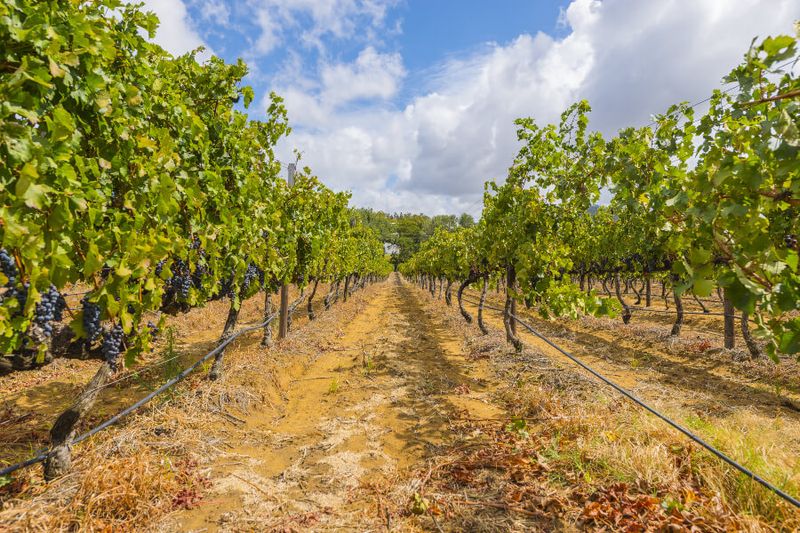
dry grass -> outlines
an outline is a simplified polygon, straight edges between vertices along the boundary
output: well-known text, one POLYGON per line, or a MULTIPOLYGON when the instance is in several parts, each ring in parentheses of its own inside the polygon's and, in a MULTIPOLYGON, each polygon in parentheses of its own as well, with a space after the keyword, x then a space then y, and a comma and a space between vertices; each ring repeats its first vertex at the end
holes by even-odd
MULTIPOLYGON (((394 531, 571 531, 593 529, 740 531, 788 531, 800 529, 798 513, 656 419, 574 370, 529 347, 521 354, 510 353, 499 331, 476 337, 474 326, 468 328, 458 314, 438 301, 426 304, 426 309, 443 317, 446 328, 463 333, 471 359, 490 359, 499 390, 493 399, 508 412, 508 418, 453 420, 449 428, 450 445, 435 449, 428 462, 381 482, 369 477, 339 509, 274 517, 271 522, 249 508, 223 515, 222 529, 292 531, 324 529, 327 512, 352 517, 351 523, 390 527, 394 531)), ((216 458, 234 442, 262 445, 267 435, 247 431, 243 420, 268 413, 280 417, 284 402, 282 396, 296 369, 333 345, 341 330, 336 326, 354 315, 368 293, 321 316, 313 329, 301 326, 306 320, 296 320, 293 336, 271 350, 262 350, 255 335, 241 339, 228 350, 224 379, 209 383, 200 372, 119 428, 105 432, 76 448, 74 473, 45 486, 36 467, 20 474, 11 485, 0 489, 0 531, 116 531, 178 528, 177 512, 197 505, 207 494, 209 471, 216 458)), ((800 486, 796 449, 800 443, 794 422, 746 407, 687 410, 669 384, 648 383, 645 392, 657 407, 678 416, 678 420, 753 469, 797 494, 800 486)), ((197 333, 182 344, 186 350, 214 340, 224 319, 224 304, 176 317, 176 326, 197 333)), ((254 322, 260 315, 258 302, 247 302, 241 321, 254 322)), ((269 486, 254 476, 257 487, 269 486)))
MULTIPOLYGON (((706 531, 790 531, 800 529, 800 518, 796 510, 647 413, 572 368, 562 366, 532 347, 520 354, 510 353, 499 331, 477 337, 452 310, 445 310, 441 301, 434 304, 451 317, 450 326, 462 329, 473 357, 490 358, 498 378, 506 385, 497 398, 517 421, 455 421, 452 427, 454 445, 413 475, 418 496, 427 501, 427 510, 420 516, 413 515, 414 503, 400 491, 393 497, 391 510, 398 520, 434 530, 433 516, 444 530, 512 531, 601 529, 647 531, 696 528, 706 531)), ((678 420, 741 462, 793 494, 800 492, 795 424, 746 408, 715 409, 708 413, 695 409, 676 413, 678 420)), ((669 412, 677 407, 674 390, 649 384, 656 408, 669 412)))
MULTIPOLYGON (((170 392, 158 398, 118 428, 109 430, 76 447, 73 453, 73 471, 68 475, 46 485, 41 479, 41 467, 35 467, 16 473, 11 483, 0 489, 0 531, 137 531, 156 527, 178 511, 195 507, 202 501, 209 485, 208 466, 232 438, 241 441, 260 438, 243 432, 244 419, 256 409, 279 403, 283 389, 290 376, 289 369, 308 360, 327 342, 336 323, 354 313, 371 289, 358 293, 344 310, 340 304, 322 314, 318 323, 327 322, 324 328, 306 327, 309 320, 298 315, 294 321, 291 336, 267 351, 259 345, 260 336, 254 333, 234 342, 226 352, 223 378, 213 383, 204 378, 208 368, 201 368, 170 392)), ((178 331, 189 332, 179 337, 179 350, 186 352, 185 362, 196 358, 191 353, 212 344, 219 334, 226 309, 224 302, 213 302, 208 306, 174 318, 170 322, 178 331)), ((240 320, 245 323, 259 321, 264 306, 252 299, 245 303, 240 320)))

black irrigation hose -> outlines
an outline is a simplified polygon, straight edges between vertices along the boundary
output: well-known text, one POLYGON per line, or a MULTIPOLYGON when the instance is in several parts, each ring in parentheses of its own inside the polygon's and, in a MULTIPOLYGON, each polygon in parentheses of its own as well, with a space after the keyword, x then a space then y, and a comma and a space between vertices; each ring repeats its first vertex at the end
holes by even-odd
MULTIPOLYGON (((154 397, 160 394, 182 380, 192 372, 200 365, 217 354, 237 338, 246 333, 264 328, 276 318, 278 314, 272 314, 268 319, 261 323, 242 329, 234 334, 189 367, 137 402, 96 427, 74 439, 70 444, 76 444, 88 438, 119 421, 150 401, 154 397)), ((52 452, 48 450, 42 450, 35 456, 24 461, 0 469, 0 476, 5 476, 15 471, 41 462, 47 459, 52 452)), ((292 315, 306 297, 301 295, 289 308, 288 313, 292 315)))
MULTIPOLYGON (((632 306, 628 306, 628 309, 636 311, 641 311, 655 313, 677 314, 677 312, 675 311, 664 309, 650 309, 642 307, 632 306)), ((692 315, 715 316, 720 316, 725 317, 726 313, 715 312, 687 311, 683 311, 683 315, 692 315)), ((740 316, 736 314, 732 314, 731 317, 737 320, 741 320, 740 316)), ((750 319, 748 321, 752 323, 757 324, 754 320, 750 319)))
MULTIPOLYGON (((634 306, 628 305, 628 310, 667 314, 675 315, 678 312, 668 309, 652 309, 644 307, 634 306)), ((683 311, 683 315, 719 316, 723 317, 727 316, 725 313, 715 312, 687 311, 683 311)), ((734 314, 730 316, 736 320, 741 320, 741 316, 734 314)), ((758 325, 756 321, 752 319, 748 319, 748 322, 758 325)), ((475 304, 474 302, 469 302, 475 304)))
MULTIPOLYGON (((527 329, 533 334, 550 346, 558 351, 585 370, 608 385, 627 398, 679 431, 726 463, 779 496, 797 508, 800 508, 800 501, 769 482, 737 462, 698 436, 661 413, 622 387, 593 369, 534 329, 512 313, 510 317, 527 329)), ((504 313, 504 309, 484 304, 483 307, 504 313)), ((479 304, 475 302, 467 301, 475 306, 479 304)))
MULTIPOLYGON (((236 339, 243 334, 263 328, 273 321, 277 315, 273 314, 266 320, 259 324, 245 328, 237 332, 221 343, 214 349, 173 378, 169 380, 160 387, 132 405, 101 424, 74 439, 70 444, 76 444, 88 438, 119 421, 147 403, 153 398, 170 388, 187 376, 203 363, 223 350, 236 339)), ((4 476, 22 468, 34 465, 47 459, 53 452, 49 451, 44 451, 25 461, 0 469, 0 476, 4 476)))

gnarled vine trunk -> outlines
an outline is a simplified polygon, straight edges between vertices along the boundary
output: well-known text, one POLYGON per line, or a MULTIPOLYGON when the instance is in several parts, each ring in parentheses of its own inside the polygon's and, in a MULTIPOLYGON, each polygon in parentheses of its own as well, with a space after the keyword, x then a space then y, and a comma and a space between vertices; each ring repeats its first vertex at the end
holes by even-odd
POLYGON ((697 304, 701 307, 702 311, 707 314, 710 313, 709 309, 706 307, 702 301, 696 294, 692 293, 693 298, 697 304))
POLYGON ((679 336, 681 331, 684 320, 684 316, 682 300, 677 288, 677 283, 673 283, 673 296, 676 309, 676 318, 671 330, 670 336, 679 336))
POLYGON ((318 287, 319 281, 318 279, 315 279, 313 285, 312 290, 309 296, 307 304, 307 313, 309 320, 315 320, 315 315, 312 301, 316 293, 318 287))
POLYGON ((489 333, 489 331, 483 319, 483 311, 486 298, 487 294, 488 284, 488 276, 484 276, 483 281, 482 289, 477 313, 477 320, 479 328, 484 335, 489 333))
POLYGON ((461 314, 464 318, 467 323, 472 323, 472 317, 468 311, 464 308, 462 299, 464 290, 471 284, 477 280, 477 275, 471 271, 466 280, 461 283, 457 291, 457 298, 459 310, 461 314))
POLYGON ((450 306, 452 305, 452 295, 451 291, 453 282, 448 279, 445 291, 445 300, 447 305, 450 306))
POLYGON ((622 296, 620 289, 620 284, 619 275, 615 273, 614 278, 614 282, 615 294, 618 300, 623 308, 623 312, 622 317, 624 324, 628 324, 630 320, 631 316, 631 311, 629 306, 622 296))
POLYGON ((641 291, 636 288, 636 280, 632 280, 630 286, 636 297, 636 301, 635 299, 634 305, 640 305, 641 303, 642 296, 641 291))
POLYGON ((516 288, 516 275, 514 267, 510 266, 507 269, 506 294, 506 300, 504 310, 503 318, 507 341, 512 344, 517 352, 521 351, 523 346, 521 341, 517 336, 515 315, 516 317, 516 301, 514 296, 514 292, 516 288))
MULTIPOLYGON (((235 305, 235 301, 232 297, 231 303, 226 321, 220 341, 223 342, 231 336, 236 325, 241 307, 241 305, 237 306, 235 305)), ((216 380, 222 375, 223 361, 225 350, 223 349, 216 355, 209 374, 209 379, 216 380)))
MULTIPOLYGON (((268 347, 272 346, 273 338, 272 321, 264 326, 261 346, 268 347)), ((264 316, 263 314, 264 321, 268 320, 271 315, 275 312, 272 303, 270 290, 265 290, 264 311, 264 316)))
POLYGON ((605 292, 607 296, 611 296, 611 292, 607 285, 607 280, 606 278, 602 278, 601 281, 602 288, 605 292))
POLYGON ((741 316, 741 329, 744 340, 752 359, 755 359, 763 357, 763 353, 750 332, 749 323, 749 315, 746 311, 742 311, 741 316))
POLYGON ((333 282, 329 288, 329 292, 324 299, 324 305, 326 310, 330 309, 331 305, 338 299, 338 296, 340 284, 340 280, 338 279, 333 282))
POLYGON ((91 380, 83 390, 74 405, 62 413, 55 422, 50 432, 52 455, 45 461, 44 470, 45 480, 49 481, 68 473, 71 467, 71 443, 75 437, 78 422, 93 406, 100 391, 114 373, 115 368, 110 362, 104 361, 91 380))

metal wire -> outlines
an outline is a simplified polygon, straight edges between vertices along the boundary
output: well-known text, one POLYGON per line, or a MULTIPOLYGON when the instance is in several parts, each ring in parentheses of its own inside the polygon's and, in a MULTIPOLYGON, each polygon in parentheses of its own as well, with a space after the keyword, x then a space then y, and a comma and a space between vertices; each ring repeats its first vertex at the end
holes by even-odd
MULTIPOLYGON (((77 444, 121 420, 147 403, 155 397, 173 386, 187 376, 203 363, 223 350, 236 339, 242 335, 265 327, 273 321, 277 315, 273 314, 262 323, 245 328, 235 333, 222 342, 216 347, 176 376, 129 407, 92 429, 74 439, 70 444, 77 444)), ((52 455, 53 450, 39 451, 35 456, 27 460, 0 469, 0 476, 5 476, 17 470, 42 462, 52 455)))
MULTIPOLYGON (((170 388, 182 380, 203 363, 223 350, 238 337, 246 333, 266 327, 277 317, 277 313, 273 313, 264 321, 258 324, 247 327, 235 333, 225 340, 216 347, 176 376, 132 405, 106 421, 74 439, 70 444, 76 444, 85 440, 106 428, 116 423, 141 407, 158 395, 170 388)), ((0 476, 5 476, 15 471, 44 461, 52 454, 52 450, 40 450, 35 456, 21 462, 0 469, 0 476)), ((298 306, 303 302, 306 296, 302 295, 289 306, 288 313, 293 314, 298 306)), ((129 378, 137 373, 133 373, 118 380, 107 384, 99 389, 129 378)), ((159 365, 153 365, 149 367, 141 368, 140 372, 159 365)), ((158 363, 162 364, 169 360, 158 363)))
MULTIPOLYGON (((579 366, 639 406, 643 408, 709 451, 717 457, 743 474, 749 477, 794 506, 800 509, 800 501, 750 470, 705 441, 700 437, 663 414, 633 394, 610 379, 601 374, 569 352, 560 347, 514 314, 509 314, 510 317, 548 345, 562 354, 579 366)), ((504 312, 504 310, 484 303, 483 307, 497 311, 504 312)), ((475 306, 480 304, 477 302, 467 301, 475 306)))

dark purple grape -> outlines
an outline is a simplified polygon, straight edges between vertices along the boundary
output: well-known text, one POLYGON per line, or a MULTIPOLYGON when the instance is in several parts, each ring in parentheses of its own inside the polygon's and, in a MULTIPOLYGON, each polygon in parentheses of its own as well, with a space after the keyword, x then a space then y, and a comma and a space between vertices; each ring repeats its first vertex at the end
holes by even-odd
POLYGON ((116 367, 118 358, 121 352, 124 335, 123 329, 120 324, 115 324, 111 329, 105 332, 101 347, 101 352, 105 360, 110 363, 113 367, 116 367))
POLYGON ((62 321, 63 315, 63 311, 66 306, 66 301, 54 285, 51 285, 49 289, 43 293, 40 302, 36 304, 34 318, 34 322, 48 337, 52 336, 54 322, 62 321))
POLYGON ((0 249, 0 269, 8 279, 5 287, 11 287, 15 285, 19 274, 15 259, 8 253, 6 249, 0 249))
POLYGON ((88 297, 82 300, 83 316, 83 325, 86 336, 87 342, 90 343, 94 342, 99 336, 102 330, 101 323, 101 312, 100 307, 96 304, 88 301, 88 297))

